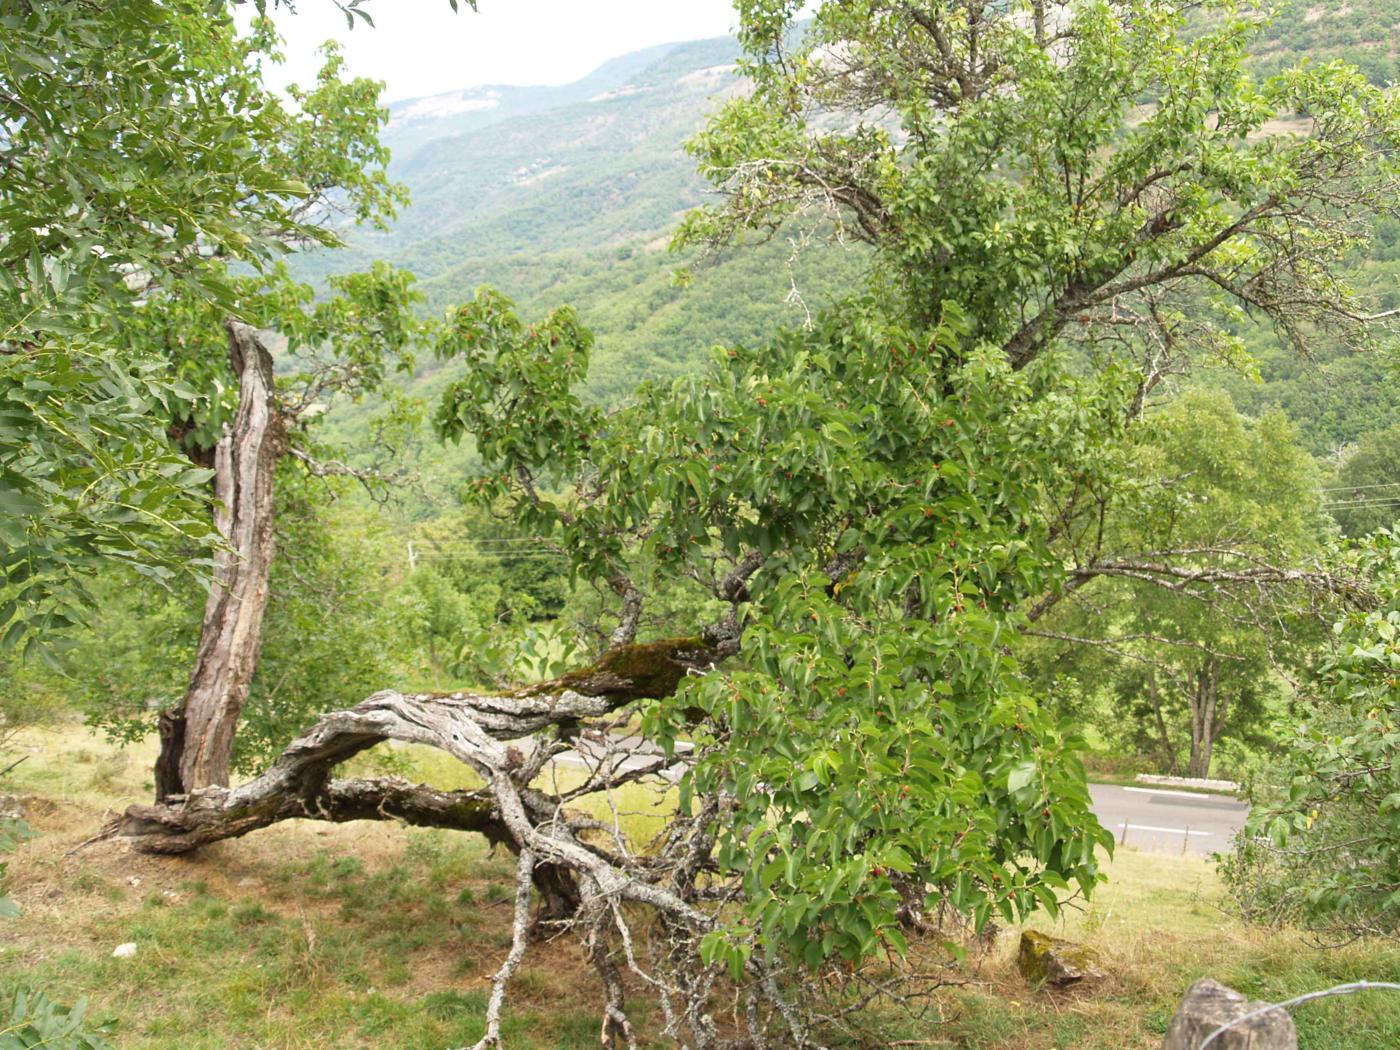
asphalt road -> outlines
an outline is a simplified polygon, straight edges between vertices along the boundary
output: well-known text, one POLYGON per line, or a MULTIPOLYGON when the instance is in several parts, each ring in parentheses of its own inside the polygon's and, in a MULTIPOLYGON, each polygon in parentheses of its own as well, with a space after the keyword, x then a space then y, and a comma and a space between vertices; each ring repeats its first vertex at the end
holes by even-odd
POLYGON ((1090 785, 1094 811, 1102 825, 1113 832, 1119 842, 1143 851, 1180 853, 1185 852, 1204 855, 1227 850, 1234 835, 1243 825, 1249 810, 1247 804, 1227 796, 1157 788, 1090 785))
MULTIPOLYGON (((1243 826, 1249 806, 1228 796, 1161 788, 1091 784, 1092 806, 1102 825, 1113 832, 1116 841, 1142 851, 1172 853, 1187 852, 1204 856, 1228 849, 1233 836, 1243 826)), ((635 736, 613 739, 614 761, 619 771, 657 768, 660 775, 675 782, 685 767, 678 764, 665 769, 658 750, 649 742, 635 736)), ((603 760, 607 749, 602 740, 579 740, 579 754, 568 754, 557 760, 568 764, 595 767, 603 760)))

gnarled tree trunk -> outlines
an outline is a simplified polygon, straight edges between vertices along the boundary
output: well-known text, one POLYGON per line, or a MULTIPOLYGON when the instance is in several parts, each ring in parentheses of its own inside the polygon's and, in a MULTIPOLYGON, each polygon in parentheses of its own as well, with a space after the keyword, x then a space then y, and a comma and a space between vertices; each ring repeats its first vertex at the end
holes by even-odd
POLYGON ((715 1050, 726 1045, 708 1012, 717 969, 700 957, 702 938, 714 926, 715 887, 699 880, 713 850, 716 805, 707 800, 694 820, 679 823, 660 850, 636 857, 604 822, 572 809, 573 800, 646 777, 675 764, 676 756, 612 751, 607 722, 598 728, 604 749, 577 747, 585 722, 606 717, 637 699, 671 696, 688 673, 704 673, 735 650, 731 640, 700 637, 614 647, 593 665, 547 682, 501 694, 379 692, 353 708, 328 714, 286 748, 262 775, 236 787, 206 786, 153 806, 133 805, 108 827, 143 852, 177 854, 295 817, 326 820, 395 819, 414 824, 479 832, 516 852, 517 896, 510 951, 495 977, 487 1012, 487 1034, 476 1047, 498 1047, 505 991, 531 940, 530 897, 538 892, 541 918, 580 929, 606 991, 602 1046, 636 1046, 625 1004, 619 957, 662 998, 668 1033, 696 1032, 695 1046, 715 1050), (386 739, 435 747, 465 763, 486 785, 473 791, 442 791, 392 778, 331 779, 337 765, 386 739), (589 769, 583 784, 557 794, 532 786, 548 762, 570 752, 589 769), (647 972, 638 968, 626 905, 651 910, 650 933, 666 942, 647 972))
POLYGON ((622 647, 608 652, 594 664, 551 681, 504 693, 403 694, 388 690, 373 695, 354 708, 329 714, 290 745, 262 775, 232 789, 215 784, 192 790, 151 806, 133 805, 113 827, 141 852, 184 854, 210 842, 240 836, 286 819, 399 819, 411 823, 482 832, 496 841, 509 841, 491 792, 442 792, 392 779, 332 780, 332 773, 340 764, 380 742, 394 740, 439 748, 461 760, 487 781, 502 773, 519 786, 519 796, 531 816, 551 825, 560 815, 557 806, 589 790, 634 779, 675 763, 664 756, 620 770, 599 768, 595 782, 548 801, 528 786, 549 758, 574 749, 566 740, 545 741, 529 753, 504 743, 553 730, 567 737, 586 719, 602 717, 637 699, 669 696, 690 671, 703 671, 728 653, 700 639, 684 638, 622 647))
POLYGON ((197 653, 187 692, 178 707, 163 713, 160 720, 161 750, 155 768, 157 802, 204 787, 228 784, 232 750, 238 718, 246 702, 258 661, 274 546, 274 476, 278 460, 285 450, 285 434, 276 406, 272 357, 251 327, 231 320, 227 325, 230 361, 240 389, 237 414, 214 450, 216 525, 228 548, 217 552, 211 590, 205 609, 197 653))

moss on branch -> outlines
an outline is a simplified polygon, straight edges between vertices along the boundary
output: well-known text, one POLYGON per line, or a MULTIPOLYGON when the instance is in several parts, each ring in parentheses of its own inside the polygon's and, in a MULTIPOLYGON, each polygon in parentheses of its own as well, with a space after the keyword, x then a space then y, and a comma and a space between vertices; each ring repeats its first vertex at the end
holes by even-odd
POLYGON ((723 657, 721 651, 697 637, 682 637, 618 647, 607 652, 591 666, 567 673, 555 679, 509 692, 503 695, 522 699, 553 695, 568 691, 587 696, 611 697, 619 700, 656 699, 672 695, 689 672, 706 670, 723 657))

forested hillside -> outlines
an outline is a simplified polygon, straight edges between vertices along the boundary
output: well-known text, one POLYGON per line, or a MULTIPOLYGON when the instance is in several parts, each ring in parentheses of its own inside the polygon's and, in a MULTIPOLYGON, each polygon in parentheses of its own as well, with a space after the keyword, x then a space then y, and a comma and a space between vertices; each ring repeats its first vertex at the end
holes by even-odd
POLYGON ((1303 58, 1315 62, 1342 60, 1354 65, 1375 84, 1384 85, 1400 81, 1400 53, 1395 44, 1400 29, 1400 4, 1393 0, 1293 0, 1280 6, 1278 16, 1262 33, 1262 39, 1253 49, 1257 67, 1263 71, 1273 72, 1303 58))
MULTIPOLYGON (((381 257, 417 273, 431 312, 487 283, 515 298, 529 315, 564 301, 575 305, 598 339, 590 391, 607 402, 627 394, 639 379, 668 377, 693 367, 715 343, 755 340, 778 324, 796 325, 845 290, 867 263, 859 245, 835 245, 819 237, 798 250, 786 234, 762 247, 705 260, 688 273, 689 283, 674 280, 695 258, 666 250, 680 215, 706 198, 706 186, 682 146, 718 104, 744 90, 734 66, 739 47, 733 39, 721 38, 657 48, 620 57, 579 82, 557 88, 484 88, 394 103, 383 141, 394 152, 390 172, 407 185, 412 201, 387 232, 354 231, 347 251, 301 263, 308 274, 351 268, 381 257)), ((1382 359, 1346 354, 1321 339, 1307 359, 1280 345, 1267 325, 1241 328, 1258 369, 1226 368, 1216 378, 1251 415, 1278 406, 1300 427, 1305 444, 1317 455, 1331 455, 1400 414, 1400 390, 1382 359)), ((1400 12, 1395 0, 1286 6, 1266 31, 1253 62, 1268 70, 1298 58, 1352 61, 1378 85, 1395 79, 1400 12)), ((1400 228, 1381 223, 1366 280, 1388 288, 1386 309, 1400 304, 1400 228)), ((447 379, 435 375, 417 390, 430 399, 447 379)))
POLYGON ((696 263, 687 285, 674 277, 697 260, 667 251, 670 236, 682 213, 706 199, 705 185, 682 147, 719 103, 744 89, 735 71, 738 43, 723 38, 677 45, 620 59, 583 81, 539 96, 563 101, 517 116, 504 96, 499 108, 470 111, 475 127, 462 131, 463 116, 404 118, 433 99, 396 104, 384 141, 395 154, 390 172, 408 186, 412 199, 389 231, 351 233, 351 249, 306 264, 348 269, 382 257, 416 272, 433 312, 486 282, 516 299, 526 313, 541 312, 561 302, 573 303, 599 337, 592 389, 602 399, 617 399, 643 378, 665 378, 694 365, 715 343, 756 340, 779 324, 799 324, 864 266, 858 248, 834 246, 798 253, 784 236, 763 248, 696 263))

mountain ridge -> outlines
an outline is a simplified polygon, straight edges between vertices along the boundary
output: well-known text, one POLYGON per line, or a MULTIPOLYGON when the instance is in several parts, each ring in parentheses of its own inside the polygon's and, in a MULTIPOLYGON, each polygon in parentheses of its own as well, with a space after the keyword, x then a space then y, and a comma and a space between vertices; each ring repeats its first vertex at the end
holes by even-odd
POLYGON ((436 139, 466 132, 501 121, 568 105, 618 88, 637 72, 684 42, 675 41, 609 58, 585 76, 562 85, 525 85, 491 84, 474 85, 435 94, 397 100, 388 104, 390 121, 381 138, 393 155, 391 170, 408 162, 418 147, 436 139))

